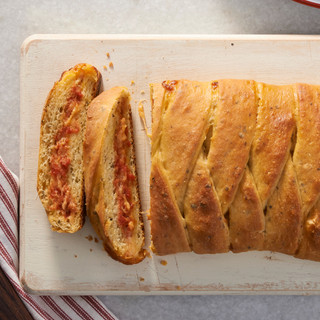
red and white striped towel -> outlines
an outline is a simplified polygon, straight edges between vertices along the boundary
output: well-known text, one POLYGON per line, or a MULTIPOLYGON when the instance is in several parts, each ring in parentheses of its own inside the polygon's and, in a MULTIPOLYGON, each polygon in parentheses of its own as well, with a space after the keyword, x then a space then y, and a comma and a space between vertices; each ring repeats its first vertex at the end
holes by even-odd
POLYGON ((18 216, 17 214, 19 190, 18 179, 6 166, 0 156, 0 265, 27 308, 34 319, 47 319, 51 320, 62 319, 66 320, 83 319, 93 320, 100 319, 105 319, 110 320, 117 319, 96 297, 88 296, 37 296, 26 293, 21 286, 18 276, 18 216))

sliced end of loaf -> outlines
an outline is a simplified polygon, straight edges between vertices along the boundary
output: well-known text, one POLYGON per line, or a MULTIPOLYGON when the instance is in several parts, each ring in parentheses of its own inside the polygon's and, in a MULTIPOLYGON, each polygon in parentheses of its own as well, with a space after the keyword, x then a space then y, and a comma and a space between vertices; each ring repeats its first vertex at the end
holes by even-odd
POLYGON ((144 243, 144 236, 138 187, 133 138, 131 110, 129 102, 129 94, 126 88, 121 88, 117 87, 103 93, 96 99, 98 103, 93 102, 90 106, 85 147, 85 167, 90 171, 85 173, 86 181, 86 195, 89 196, 87 200, 87 210, 91 221, 97 232, 103 240, 105 249, 113 258, 126 264, 132 264, 140 262, 145 256, 144 243), (121 211, 119 208, 119 197, 117 187, 114 180, 124 173, 118 170, 118 175, 115 174, 116 166, 115 136, 119 130, 119 126, 125 124, 127 128, 127 138, 130 144, 126 150, 126 164, 135 178, 130 182, 129 187, 132 194, 132 207, 131 211, 133 224, 133 230, 127 234, 120 225, 119 215, 121 211), (99 122, 96 118, 103 119, 103 125, 99 122), (96 137, 94 144, 90 138, 94 136, 96 137), (95 116, 98 112, 99 116, 95 116))
POLYGON ((63 73, 59 81, 55 83, 48 96, 43 112, 41 123, 37 189, 39 197, 45 209, 53 231, 62 232, 73 233, 82 228, 84 221, 84 217, 83 206, 84 202, 83 161, 83 139, 86 120, 86 113, 88 105, 97 94, 100 86, 101 76, 99 72, 94 67, 87 64, 79 64, 71 69, 63 73), (65 159, 71 159, 66 170, 66 176, 62 184, 60 175, 52 176, 53 160, 53 155, 59 153, 57 145, 58 141, 62 141, 57 138, 59 133, 63 131, 65 127, 76 128, 75 132, 68 133, 63 139, 68 150, 65 159), (58 185, 57 189, 64 190, 60 194, 62 198, 60 202, 65 201, 65 205, 58 206, 57 201, 57 197, 52 197, 54 185, 58 185), (67 207, 67 197, 72 200, 73 209, 71 213, 62 207, 67 207), (73 102, 72 109, 67 110, 68 106, 73 102), (75 97, 76 103, 70 100, 75 97))

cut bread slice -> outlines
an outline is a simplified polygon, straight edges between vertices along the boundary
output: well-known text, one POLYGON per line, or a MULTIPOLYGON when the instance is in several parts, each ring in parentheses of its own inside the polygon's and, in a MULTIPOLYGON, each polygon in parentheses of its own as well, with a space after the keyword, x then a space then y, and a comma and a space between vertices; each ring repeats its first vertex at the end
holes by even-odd
POLYGON ((126 264, 134 264, 139 262, 145 257, 144 242, 144 235, 136 170, 132 124, 131 110, 129 102, 130 98, 128 90, 123 87, 116 87, 102 93, 91 102, 87 115, 87 124, 84 148, 85 188, 87 213, 95 230, 103 241, 106 250, 112 258, 126 264))
POLYGON ((87 107, 99 91, 101 76, 97 69, 87 64, 79 64, 62 74, 60 80, 55 83, 47 98, 43 112, 41 121, 37 189, 39 197, 46 211, 52 230, 59 232, 73 233, 82 228, 84 221, 84 194, 83 161, 83 144, 87 107))

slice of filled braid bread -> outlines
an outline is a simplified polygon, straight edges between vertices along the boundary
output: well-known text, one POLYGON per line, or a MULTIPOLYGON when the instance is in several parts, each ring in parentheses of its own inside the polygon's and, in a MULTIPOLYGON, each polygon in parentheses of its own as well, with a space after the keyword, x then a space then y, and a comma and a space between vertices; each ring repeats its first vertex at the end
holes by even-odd
POLYGON ((114 259, 126 264, 136 264, 145 258, 144 241, 144 231, 142 219, 135 159, 132 121, 129 91, 124 87, 115 87, 102 93, 92 101, 88 109, 84 149, 84 171, 87 214, 95 230, 103 241, 105 249, 114 259))
POLYGON ((232 252, 243 252, 251 250, 268 250, 293 255, 299 258, 320 261, 320 86, 304 84, 284 85, 270 85, 249 80, 224 80, 201 82, 184 80, 164 82, 150 85, 152 110, 152 131, 150 192, 151 202, 150 214, 152 242, 151 249, 158 255, 164 255, 192 251, 198 254, 232 252))
POLYGON ((85 207, 84 198, 86 198, 86 211, 94 228, 103 241, 105 248, 112 258, 126 264, 132 264, 140 262, 145 257, 144 242, 144 230, 142 220, 135 159, 134 142, 129 91, 124 87, 115 87, 98 95, 101 80, 101 76, 96 68, 88 64, 79 64, 64 72, 59 80, 54 85, 48 96, 43 112, 41 123, 37 189, 40 199, 46 211, 52 230, 58 232, 73 233, 82 228, 85 216, 85 207))
POLYGON ((38 194, 47 214, 52 230, 62 233, 73 233, 82 228, 85 216, 84 205, 83 142, 88 106, 93 99, 99 92, 101 76, 98 70, 89 64, 81 63, 62 73, 61 78, 55 83, 48 96, 44 107, 41 121, 37 184, 38 194))

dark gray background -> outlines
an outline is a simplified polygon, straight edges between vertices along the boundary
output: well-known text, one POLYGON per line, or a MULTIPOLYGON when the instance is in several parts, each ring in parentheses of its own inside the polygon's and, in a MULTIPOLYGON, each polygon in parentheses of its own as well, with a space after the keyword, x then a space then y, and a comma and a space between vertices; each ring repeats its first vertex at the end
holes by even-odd
MULTIPOLYGON (((37 33, 138 33, 168 34, 172 33, 199 34, 239 34, 243 33, 258 34, 320 34, 320 10, 304 6, 289 0, 196 0, 187 1, 175 0, 128 0, 56 1, 23 1, 19 0, 9 1, 0 0, 0 114, 0 155, 14 172, 18 174, 19 166, 19 69, 20 45, 27 36, 37 33)), ((121 319, 240 319, 320 319, 320 297, 314 296, 307 297, 299 296, 133 296, 110 296, 101 298, 106 305, 121 319)))

